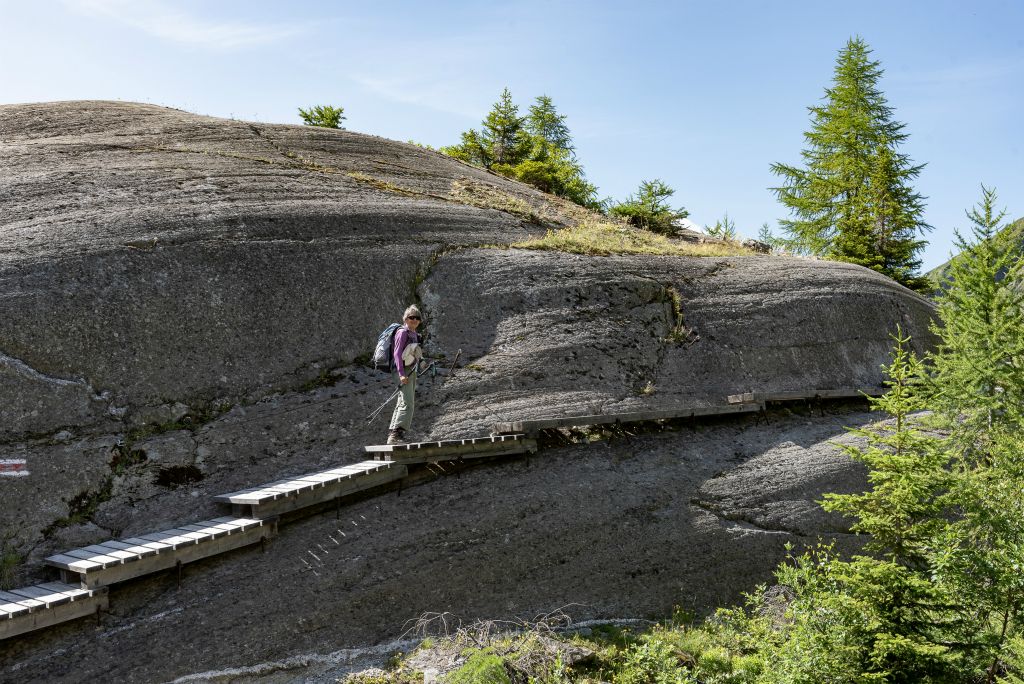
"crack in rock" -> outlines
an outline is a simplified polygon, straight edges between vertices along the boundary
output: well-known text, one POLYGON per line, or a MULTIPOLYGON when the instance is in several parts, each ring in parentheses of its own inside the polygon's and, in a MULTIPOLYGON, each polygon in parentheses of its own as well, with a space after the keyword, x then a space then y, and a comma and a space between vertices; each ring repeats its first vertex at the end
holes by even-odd
POLYGON ((33 368, 24 361, 0 352, 0 366, 5 367, 24 377, 60 386, 78 386, 88 390, 97 399, 101 398, 84 378, 70 379, 57 377, 45 374, 33 368))
POLYGON ((742 515, 730 514, 724 512, 708 502, 697 499, 691 499, 690 504, 712 515, 718 519, 725 529, 745 533, 754 533, 797 536, 803 537, 808 536, 798 530, 781 527, 775 528, 765 527, 742 515))

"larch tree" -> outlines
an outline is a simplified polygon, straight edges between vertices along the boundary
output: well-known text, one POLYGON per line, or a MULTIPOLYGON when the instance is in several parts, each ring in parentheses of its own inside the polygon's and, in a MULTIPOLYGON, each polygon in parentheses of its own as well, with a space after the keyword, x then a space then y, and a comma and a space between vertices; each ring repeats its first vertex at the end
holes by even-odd
POLYGON ((329 105, 316 105, 307 110, 302 108, 298 109, 301 118, 302 118, 304 125, 338 129, 342 128, 341 123, 345 118, 343 107, 336 107, 329 105))
POLYGON ((676 191, 658 178, 650 181, 642 181, 636 194, 630 196, 623 202, 612 205, 609 211, 611 215, 625 219, 630 225, 662 234, 674 235, 677 231, 674 220, 688 217, 689 213, 684 207, 672 208, 668 201, 676 191))
POLYGON ((468 163, 492 170, 496 173, 527 183, 541 190, 570 200, 591 209, 599 209, 600 205, 596 198, 597 188, 586 180, 582 167, 576 158, 570 132, 564 115, 558 113, 550 97, 543 95, 538 97, 525 116, 520 116, 518 106, 514 104, 509 90, 505 87, 501 96, 484 119, 480 131, 472 129, 461 134, 461 144, 442 148, 440 151, 468 163))
POLYGON ((804 135, 807 146, 802 152, 803 166, 774 163, 771 171, 782 179, 782 185, 771 189, 791 214, 779 223, 787 234, 786 245, 796 251, 863 265, 885 274, 910 287, 923 288, 927 283, 916 274, 921 261, 916 256, 925 244, 919 237, 931 228, 923 219, 924 198, 910 186, 924 166, 915 164, 899 149, 908 137, 903 124, 893 120, 893 111, 878 85, 883 72, 878 61, 870 60, 871 51, 861 38, 851 38, 839 54, 832 83, 820 105, 810 107, 811 127, 804 135))

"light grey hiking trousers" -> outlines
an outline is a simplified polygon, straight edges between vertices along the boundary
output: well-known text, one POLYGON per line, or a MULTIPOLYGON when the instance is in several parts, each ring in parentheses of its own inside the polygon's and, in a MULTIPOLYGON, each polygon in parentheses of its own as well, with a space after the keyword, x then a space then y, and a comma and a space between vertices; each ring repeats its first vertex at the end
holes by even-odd
MULTIPOLYGON (((401 391, 398 397, 396 406, 391 419, 390 430, 394 430, 400 427, 404 430, 410 430, 414 414, 415 392, 417 377, 417 373, 413 372, 408 376, 408 383, 405 385, 399 385, 401 391)), ((393 375, 397 383, 400 383, 399 375, 396 371, 393 375)))

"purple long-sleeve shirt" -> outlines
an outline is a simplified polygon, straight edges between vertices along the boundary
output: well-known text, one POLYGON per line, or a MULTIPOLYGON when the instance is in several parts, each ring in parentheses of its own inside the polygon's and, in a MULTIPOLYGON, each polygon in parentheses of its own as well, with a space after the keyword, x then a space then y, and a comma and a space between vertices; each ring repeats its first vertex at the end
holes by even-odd
POLYGON ((419 343, 419 338, 417 333, 410 330, 404 325, 396 331, 393 346, 393 358, 394 366, 400 376, 406 376, 405 366, 403 361, 402 356, 407 346, 411 343, 419 343))

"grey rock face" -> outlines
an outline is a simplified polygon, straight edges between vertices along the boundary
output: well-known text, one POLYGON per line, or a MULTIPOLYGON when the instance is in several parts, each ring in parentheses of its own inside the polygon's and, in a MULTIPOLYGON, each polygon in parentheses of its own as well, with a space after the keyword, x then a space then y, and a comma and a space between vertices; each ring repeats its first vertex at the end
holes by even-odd
MULTIPOLYGON (((575 211, 527 187, 420 148, 351 132, 220 120, 141 104, 80 102, 0 107, 0 458, 24 458, 31 475, 0 479, 0 536, 23 557, 16 580, 44 579, 41 558, 79 542, 149 532, 223 513, 210 500, 216 494, 362 459, 361 446, 382 441, 385 419, 367 426, 366 416, 393 391, 391 379, 364 366, 377 334, 415 300, 426 313, 427 353, 451 358, 461 348, 464 368, 420 383, 415 428, 434 438, 479 435, 500 419, 667 408, 678 403, 717 403, 732 392, 878 386, 896 323, 927 348, 929 303, 872 271, 842 264, 763 256, 738 258, 594 257, 481 247, 514 242, 574 220, 575 211)), ((350 544, 319 575, 303 574, 298 559, 338 525, 320 517, 287 528, 272 554, 234 556, 198 564, 184 593, 170 595, 163 575, 117 590, 97 645, 78 624, 19 641, 1 657, 2 678, 24 675, 31 661, 53 682, 72 660, 97 677, 116 660, 122 680, 162 679, 207 668, 391 639, 409 616, 440 609, 481 617, 543 612, 577 600, 589 616, 618 617, 665 613, 676 602, 706 609, 766 578, 786 539, 846 529, 812 506, 822 491, 855 484, 858 475, 822 441, 842 432, 833 420, 811 417, 768 427, 742 421, 649 438, 643 444, 571 448, 534 460, 474 470, 395 497, 345 508, 350 544), (204 654, 186 646, 185 637, 217 644, 204 654), (159 660, 146 645, 163 643, 159 660)))
POLYGON ((928 347, 931 305, 885 277, 856 266, 789 258, 749 257, 691 259, 629 256, 596 258, 546 252, 468 250, 442 258, 420 290, 435 320, 431 327, 435 347, 450 355, 460 347, 474 363, 450 385, 461 389, 464 400, 451 396, 434 432, 476 433, 494 421, 562 414, 583 415, 670 407, 679 404, 721 403, 726 395, 742 391, 776 391, 880 386, 882 365, 887 359, 897 324, 914 336, 919 351, 928 347))
MULTIPOLYGON (((530 458, 475 468, 410 489, 345 506, 338 517, 330 512, 288 524, 264 554, 254 550, 186 566, 183 587, 176 591, 174 573, 158 575, 115 591, 101 627, 69 625, 10 642, 0 656, 0 681, 74 681, 103 676, 122 681, 164 681, 196 673, 255 666, 270 661, 291 661, 297 674, 314 656, 400 638, 412 621, 427 612, 451 612, 450 620, 529 618, 563 607, 575 620, 664 616, 674 604, 699 612, 740 600, 739 593, 769 579, 771 569, 785 558, 784 543, 811 544, 816 540, 765 520, 726 519, 709 510, 707 483, 741 479, 759 459, 787 464, 789 473, 831 469, 840 484, 859 480, 864 474, 829 442, 845 435, 844 425, 859 425, 874 419, 870 413, 801 414, 772 416, 770 425, 751 417, 685 427, 614 442, 550 449, 530 458)), ((754 510, 764 499, 751 485, 730 498, 735 510, 754 510)), ((792 487, 782 497, 801 510, 821 494, 792 487)), ((766 490, 788 475, 778 471, 762 482, 766 490)), ((838 533, 840 547, 849 548, 854 539, 838 533)))

